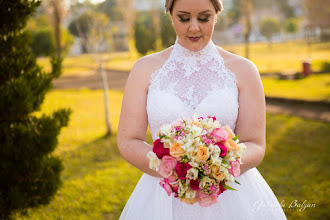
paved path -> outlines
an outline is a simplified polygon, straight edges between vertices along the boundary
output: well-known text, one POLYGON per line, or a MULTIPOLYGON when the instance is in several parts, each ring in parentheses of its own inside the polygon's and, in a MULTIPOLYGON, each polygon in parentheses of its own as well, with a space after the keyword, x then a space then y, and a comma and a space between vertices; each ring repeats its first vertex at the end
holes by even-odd
MULTIPOLYGON (((266 107, 267 112, 271 113, 280 114, 285 114, 302 117, 310 119, 323 121, 330 122, 329 106, 318 106, 298 104, 293 104, 287 101, 283 102, 268 100, 266 102, 267 106, 266 107)), ((93 89, 103 89, 102 84, 101 77, 98 73, 87 76, 81 77, 77 76, 67 77, 61 77, 53 81, 54 88, 59 89, 78 89, 83 87, 93 89)), ((115 71, 111 70, 106 71, 108 77, 109 89, 115 90, 124 91, 125 86, 127 78, 129 74, 128 72, 115 71)))

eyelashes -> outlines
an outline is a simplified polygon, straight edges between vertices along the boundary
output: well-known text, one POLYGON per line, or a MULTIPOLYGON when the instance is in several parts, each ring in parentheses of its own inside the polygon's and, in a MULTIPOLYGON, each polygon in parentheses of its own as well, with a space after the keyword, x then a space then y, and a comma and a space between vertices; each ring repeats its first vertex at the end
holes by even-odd
MULTIPOLYGON (((190 21, 190 18, 185 18, 181 16, 178 16, 180 20, 178 21, 182 22, 186 22, 190 21)), ((206 16, 206 18, 199 18, 197 19, 201 22, 208 22, 209 21, 209 17, 211 16, 206 16)))

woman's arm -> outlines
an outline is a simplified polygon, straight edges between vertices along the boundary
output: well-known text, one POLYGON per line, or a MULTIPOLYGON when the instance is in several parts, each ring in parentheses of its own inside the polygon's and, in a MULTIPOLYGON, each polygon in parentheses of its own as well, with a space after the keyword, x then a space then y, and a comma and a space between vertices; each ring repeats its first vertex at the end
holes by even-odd
POLYGON ((147 92, 149 84, 149 79, 146 73, 147 69, 146 68, 149 64, 148 60, 142 58, 135 64, 130 73, 126 84, 122 104, 121 113, 117 136, 117 144, 122 157, 128 162, 139 169, 143 172, 153 176, 160 177, 158 173, 149 168, 149 160, 146 156, 148 152, 152 150, 152 146, 151 146, 145 142, 148 123, 146 108, 147 98, 147 92))
POLYGON ((246 171, 259 165, 263 159, 265 153, 266 143, 266 113, 265 96, 263 87, 259 72, 255 65, 251 61, 244 59, 239 67, 241 72, 237 78, 239 85, 239 111, 235 131, 235 135, 241 134, 239 141, 246 145, 246 152, 242 155, 241 174, 245 173, 246 171))

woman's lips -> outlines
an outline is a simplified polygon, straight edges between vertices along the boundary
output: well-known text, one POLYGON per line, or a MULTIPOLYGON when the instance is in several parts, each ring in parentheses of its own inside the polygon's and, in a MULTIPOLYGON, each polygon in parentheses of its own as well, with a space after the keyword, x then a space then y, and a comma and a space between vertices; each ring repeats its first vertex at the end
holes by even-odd
POLYGON ((196 42, 197 41, 202 37, 188 37, 191 41, 196 42))

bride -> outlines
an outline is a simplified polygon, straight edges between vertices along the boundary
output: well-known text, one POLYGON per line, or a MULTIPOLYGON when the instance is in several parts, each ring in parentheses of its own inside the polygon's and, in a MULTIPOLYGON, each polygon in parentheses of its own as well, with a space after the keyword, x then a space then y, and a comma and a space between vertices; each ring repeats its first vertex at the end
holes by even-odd
POLYGON ((287 219, 274 193, 256 168, 263 159, 265 151, 265 98, 262 83, 256 66, 250 61, 244 58, 226 51, 222 48, 214 45, 211 39, 218 14, 223 10, 222 0, 166 0, 166 11, 170 14, 177 36, 175 44, 161 52, 146 56, 137 61, 131 71, 125 88, 121 114, 117 137, 117 143, 121 154, 128 162, 144 172, 128 201, 119 219, 132 220, 174 220, 243 219, 287 219), (159 185, 161 176, 149 168, 149 160, 146 155, 153 147, 145 142, 148 124, 154 140, 158 139, 157 132, 161 125, 171 122, 181 117, 191 117, 195 112, 200 117, 215 116, 222 125, 229 125, 235 134, 240 134, 240 142, 246 145, 247 149, 242 158, 241 174, 237 179, 242 185, 232 185, 237 191, 226 191, 220 195, 218 203, 208 207, 200 207, 197 202, 193 205, 187 204, 172 196, 168 196, 164 189, 159 185))

